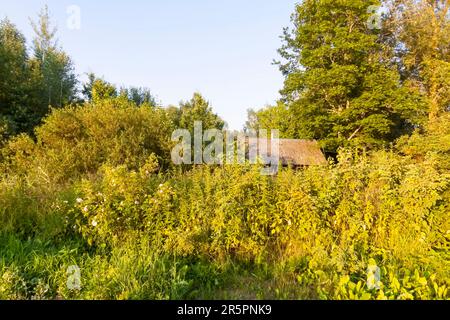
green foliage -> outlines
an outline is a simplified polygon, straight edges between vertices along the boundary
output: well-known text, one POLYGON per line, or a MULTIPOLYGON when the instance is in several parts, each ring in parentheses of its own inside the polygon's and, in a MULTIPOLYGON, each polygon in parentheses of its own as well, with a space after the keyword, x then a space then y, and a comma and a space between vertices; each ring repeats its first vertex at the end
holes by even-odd
POLYGON ((31 62, 33 70, 34 84, 37 95, 37 102, 40 107, 40 116, 42 117, 47 114, 49 106, 56 107, 61 107, 76 100, 77 86, 77 81, 72 61, 68 55, 57 46, 57 40, 55 39, 57 28, 51 26, 50 18, 47 6, 39 13, 38 22, 32 22, 32 26, 36 36, 33 40, 33 52, 34 56, 31 62))
POLYGON ((90 73, 82 92, 87 102, 74 105, 76 82, 69 57, 57 47, 46 8, 35 25, 34 57, 28 57, 23 36, 7 19, 0 26, 0 299, 377 299, 450 299, 450 141, 447 82, 447 21, 439 15, 449 8, 420 1, 422 12, 411 7, 411 1, 395 1, 408 10, 386 18, 386 22, 404 21, 404 30, 390 26, 379 32, 366 29, 367 7, 380 1, 306 0, 296 6, 293 31, 285 31, 285 46, 279 51, 285 60, 280 66, 286 78, 282 101, 257 112, 250 111, 247 129, 280 129, 282 137, 317 138, 333 153, 339 146, 380 147, 416 127, 413 136, 404 136, 395 143, 395 149, 360 153, 357 148, 340 148, 336 163, 294 170, 281 168, 275 177, 261 175, 259 165, 194 166, 187 171, 170 164, 171 134, 174 129, 187 129, 193 134, 194 121, 201 121, 204 129, 225 128, 225 124, 199 92, 178 107, 160 108, 147 88, 118 88, 90 73), (74 266, 81 268, 80 288, 69 288, 69 271, 74 266), (16 133, 30 132, 43 119, 34 136, 16 133), (422 30, 419 26, 428 20, 434 22, 422 30), (423 121, 427 111, 430 123, 423 121))
POLYGON ((429 119, 434 120, 444 112, 449 110, 450 102, 450 80, 448 76, 450 72, 450 5, 448 1, 406 0, 390 1, 390 13, 387 20, 389 44, 395 48, 401 48, 401 50, 395 50, 395 61, 406 84, 421 91, 428 104, 429 119))
MULTIPOLYGON (((41 256, 26 256, 18 260, 13 252, 20 242, 3 251, 1 275, 6 278, 2 293, 7 298, 53 297, 105 299, 225 297, 352 299, 448 299, 449 275, 450 213, 450 175, 442 170, 435 157, 429 156, 420 162, 388 152, 379 152, 369 156, 348 152, 341 152, 338 164, 295 171, 282 170, 276 178, 259 175, 259 168, 252 166, 198 167, 186 173, 175 171, 170 174, 158 174, 156 158, 149 159, 146 164, 132 170, 125 166, 103 165, 95 177, 86 176, 65 193, 50 196, 22 184, 20 188, 11 186, 0 197, 3 202, 1 234, 21 231, 24 236, 31 233, 34 225, 41 225, 41 239, 61 239, 59 243, 76 240, 78 249, 64 259, 60 251, 40 248, 41 256), (67 290, 65 269, 74 263, 82 269, 83 288, 80 292, 67 290), (368 276, 368 266, 379 266, 381 276, 377 288, 368 287, 367 281, 378 281, 368 276), (247 291, 241 286, 243 282, 258 292, 247 291), (202 276, 199 270, 209 270, 210 276, 202 276), (43 265, 34 259, 54 261, 43 265), (24 208, 35 208, 33 214, 24 208)), ((10 246, 3 238, 3 246, 10 246)))
POLYGON ((288 138, 294 136, 295 134, 292 129, 292 121, 295 121, 285 104, 280 101, 276 106, 268 106, 263 109, 255 111, 256 110, 248 110, 248 120, 246 123, 246 129, 260 130, 263 129, 267 130, 276 129, 280 130, 280 138, 288 138))
POLYGON ((76 99, 76 91, 77 81, 73 69, 72 63, 68 55, 58 48, 54 39, 56 30, 51 28, 47 9, 45 8, 39 16, 39 21, 32 24, 37 36, 34 40, 33 56, 29 57, 24 36, 6 19, 1 22, 0 29, 0 122, 8 125, 8 136, 23 132, 32 133, 33 129, 48 112, 50 106, 59 107, 72 102, 76 99))
POLYGON ((36 130, 37 141, 36 143, 26 136, 20 136, 10 141, 6 146, 3 152, 7 162, 7 171, 23 175, 26 171, 29 182, 49 185, 55 182, 60 182, 79 177, 80 175, 95 174, 102 164, 108 163, 114 165, 125 165, 129 168, 136 168, 145 164, 148 158, 154 154, 159 158, 162 166, 167 166, 170 153, 171 142, 170 137, 172 125, 163 109, 138 108, 132 103, 115 100, 105 100, 97 104, 88 104, 81 107, 69 107, 62 109, 55 109, 49 117, 44 120, 44 124, 36 130))
POLYGON ((98 103, 102 101, 103 100, 116 98, 118 94, 115 86, 101 79, 97 79, 93 81, 91 92, 92 100, 94 103, 98 103))
POLYGON ((157 105, 156 100, 153 96, 148 88, 129 87, 131 88, 122 88, 120 91, 120 96, 122 96, 139 106, 156 107, 157 105))
POLYGON ((405 154, 410 156, 419 161, 423 161, 428 156, 434 156, 437 160, 439 164, 439 167, 446 171, 450 169, 450 113, 448 112, 442 114, 437 118, 431 121, 422 135, 418 129, 411 137, 404 136, 400 139, 397 144, 398 149, 405 154))
POLYGON ((294 26, 292 30, 286 29, 284 35, 284 45, 279 51, 284 61, 278 65, 285 76, 285 83, 282 92, 288 108, 290 123, 289 134, 295 138, 319 139, 326 150, 332 152, 343 146, 362 146, 371 148, 383 146, 412 129, 411 124, 416 123, 423 117, 425 106, 419 95, 402 85, 397 71, 391 67, 391 61, 386 55, 377 30, 371 30, 366 26, 372 14, 368 8, 372 5, 379 5, 381 1, 343 1, 319 0, 308 0, 298 4, 292 19, 294 26))
POLYGON ((221 130, 225 125, 225 123, 218 115, 214 114, 210 105, 200 93, 194 93, 193 97, 189 101, 181 102, 179 108, 170 108, 169 112, 172 116, 176 129, 188 129, 191 133, 192 136, 194 132, 194 121, 201 121, 203 125, 204 130, 213 129, 217 129, 221 130))
POLYGON ((121 247, 113 249, 109 256, 91 255, 83 253, 83 246, 77 242, 67 242, 63 245, 52 245, 48 242, 30 241, 20 241, 13 237, 2 237, 0 244, 1 251, 0 262, 0 299, 138 299, 181 299, 186 297, 188 291, 192 286, 193 279, 189 279, 187 262, 182 261, 178 262, 168 257, 157 256, 144 242, 128 242, 121 247), (67 271, 69 266, 79 265, 82 271, 81 290, 67 290, 67 271))
POLYGON ((2 136, 8 136, 26 129, 26 124, 32 120, 32 111, 28 100, 31 86, 29 79, 31 74, 26 47, 26 43, 24 37, 9 20, 6 19, 1 21, 0 26, 0 121, 2 128, 2 136))
POLYGON ((151 93, 149 89, 145 88, 129 87, 131 88, 121 88, 118 93, 117 87, 98 77, 93 73, 89 73, 87 82, 83 84, 82 94, 83 94, 86 101, 98 103, 106 99, 113 99, 118 98, 125 101, 129 101, 140 107, 140 106, 155 107, 157 106, 156 100, 151 93))

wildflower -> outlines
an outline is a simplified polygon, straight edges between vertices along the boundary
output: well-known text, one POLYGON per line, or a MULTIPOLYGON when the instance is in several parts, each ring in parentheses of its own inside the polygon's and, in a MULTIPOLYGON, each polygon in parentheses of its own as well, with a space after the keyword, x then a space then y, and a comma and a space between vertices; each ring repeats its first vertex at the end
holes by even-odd
POLYGON ((288 220, 288 226, 291 226, 292 223, 291 220, 288 220))
POLYGON ((92 221, 92 226, 95 227, 98 225, 98 222, 95 220, 92 221))
POLYGON ((76 202, 80 204, 81 203, 83 202, 83 199, 79 198, 78 199, 77 197, 76 202))
POLYGON ((133 203, 135 203, 135 205, 139 205, 139 201, 137 200, 133 203))
POLYGON ((84 212, 88 212, 88 208, 86 205, 83 209, 84 212))
POLYGON ((375 260, 370 258, 367 270, 367 283, 366 283, 369 290, 373 290, 375 289, 379 290, 381 287, 381 280, 380 282, 381 275, 381 271, 379 267, 377 265, 375 260))

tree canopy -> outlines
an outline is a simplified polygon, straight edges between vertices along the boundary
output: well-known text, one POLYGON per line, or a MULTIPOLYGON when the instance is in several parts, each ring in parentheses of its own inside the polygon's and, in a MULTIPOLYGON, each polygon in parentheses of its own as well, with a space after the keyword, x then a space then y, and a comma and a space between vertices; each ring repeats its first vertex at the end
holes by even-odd
POLYGON ((277 62, 285 78, 280 105, 249 112, 249 124, 253 127, 271 126, 280 130, 282 135, 293 138, 318 139, 326 151, 333 153, 340 147, 354 146, 372 149, 386 146, 400 137, 426 125, 427 120, 435 119, 441 114, 449 110, 450 101, 449 36, 449 1, 402 0, 398 1, 358 0, 305 0, 298 4, 292 17, 292 27, 284 29, 283 44, 279 51, 282 60, 277 62), (380 25, 372 23, 374 18, 380 20, 380 25), (284 123, 278 119, 288 119, 284 123))

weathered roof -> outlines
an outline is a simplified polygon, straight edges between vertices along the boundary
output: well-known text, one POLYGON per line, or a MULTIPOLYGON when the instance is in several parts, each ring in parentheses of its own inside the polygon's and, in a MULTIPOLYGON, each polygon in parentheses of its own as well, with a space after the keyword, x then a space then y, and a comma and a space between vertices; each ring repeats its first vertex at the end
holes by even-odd
MULTIPOLYGON (((282 165, 304 166, 319 165, 324 165, 328 163, 318 144, 315 140, 282 139, 271 140, 267 138, 267 145, 268 155, 270 156, 271 145, 271 141, 275 141, 278 140, 279 144, 279 158, 282 165)), ((252 138, 248 140, 250 144, 256 143, 257 139, 252 139, 252 138)))

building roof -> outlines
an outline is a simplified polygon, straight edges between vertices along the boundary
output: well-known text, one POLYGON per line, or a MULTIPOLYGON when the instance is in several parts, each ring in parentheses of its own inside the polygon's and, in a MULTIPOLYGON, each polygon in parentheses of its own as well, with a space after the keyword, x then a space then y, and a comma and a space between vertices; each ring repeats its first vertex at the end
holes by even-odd
MULTIPOLYGON (((314 140, 281 139, 272 140, 268 138, 267 143, 268 154, 270 157, 271 145, 271 141, 279 140, 279 158, 282 165, 286 166, 288 165, 299 166, 323 165, 327 164, 327 160, 322 152, 318 143, 314 140)), ((257 143, 255 138, 249 139, 249 144, 257 143)))

